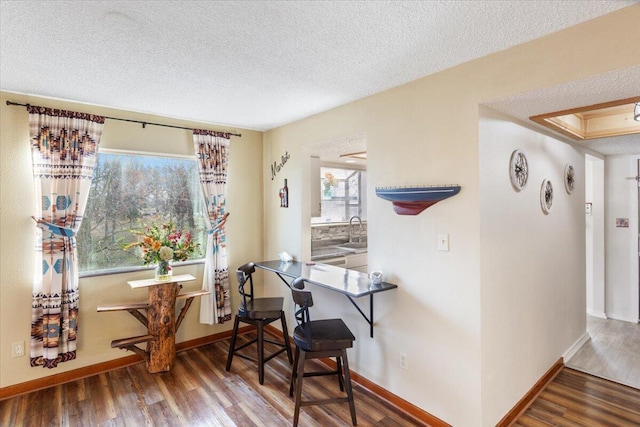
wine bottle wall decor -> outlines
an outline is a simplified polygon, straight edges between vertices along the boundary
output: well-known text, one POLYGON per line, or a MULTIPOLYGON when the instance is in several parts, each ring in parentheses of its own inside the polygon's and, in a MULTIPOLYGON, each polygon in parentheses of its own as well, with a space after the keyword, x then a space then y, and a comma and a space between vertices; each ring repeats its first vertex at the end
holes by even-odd
POLYGON ((287 179, 284 179, 284 187, 279 190, 280 203, 280 207, 288 208, 289 202, 289 192, 287 183, 287 179))

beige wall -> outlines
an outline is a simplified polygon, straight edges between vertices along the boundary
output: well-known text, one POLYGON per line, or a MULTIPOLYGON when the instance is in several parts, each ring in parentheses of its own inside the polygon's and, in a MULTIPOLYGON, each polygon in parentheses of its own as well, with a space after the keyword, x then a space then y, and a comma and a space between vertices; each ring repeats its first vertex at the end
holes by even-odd
MULTIPOLYGON (((570 346, 584 330, 584 292, 575 298, 583 303, 582 312, 552 306, 546 322, 526 326, 531 335, 521 344, 519 335, 508 332, 523 322, 533 322, 542 307, 527 308, 527 301, 517 295, 505 296, 504 318, 486 317, 496 302, 482 300, 509 291, 507 282, 514 272, 497 270, 486 279, 497 279, 497 285, 485 283, 481 263, 485 257, 500 267, 499 255, 483 249, 492 245, 481 238, 481 199, 492 196, 479 187, 480 168, 479 105, 493 100, 636 65, 640 56, 637 23, 640 19, 640 6, 633 6, 610 15, 480 59, 265 133, 265 177, 270 163, 287 150, 292 157, 274 182, 265 178, 265 256, 272 258, 284 249, 303 260, 308 254, 302 230, 306 223, 308 196, 305 180, 307 166, 306 147, 319 141, 366 133, 368 156, 368 190, 369 266, 382 269, 398 289, 375 297, 375 339, 368 338, 367 325, 346 299, 314 287, 315 317, 341 316, 358 337, 350 354, 354 371, 454 426, 493 426, 570 346), (395 215, 389 203, 375 196, 374 188, 378 186, 461 184, 461 194, 435 205, 416 217, 395 215), (282 186, 280 177, 289 179, 290 209, 278 208, 277 189, 282 186), (449 233, 451 251, 436 251, 437 233, 449 233), (398 367, 398 351, 408 354, 408 371, 398 367), (515 315, 521 308, 528 311, 524 319, 515 315), (512 346, 519 348, 513 358, 509 357, 512 346), (559 334, 549 328, 567 328, 559 334)), ((579 280, 584 281, 584 263, 572 258, 567 267, 572 271, 553 279, 569 278, 568 290, 575 290, 579 280)), ((528 267, 543 264, 546 254, 524 242, 522 252, 528 267)), ((288 293, 277 279, 267 276, 268 293, 288 293)), ((549 278, 542 272, 532 268, 527 283, 549 278)), ((568 159, 577 159, 576 153, 562 153, 568 159)), ((508 153, 502 179, 507 180, 508 153)), ((553 290, 547 287, 542 298, 547 298, 553 290)))
MULTIPOLYGON (((80 279, 80 305, 77 360, 61 364, 54 370, 29 367, 29 356, 11 358, 11 343, 17 341, 29 342, 30 322, 31 287, 34 271, 35 226, 30 217, 34 212, 28 120, 26 108, 6 106, 6 100, 61 108, 115 117, 241 133, 241 138, 232 137, 231 143, 227 201, 230 218, 227 224, 228 238, 228 256, 231 269, 247 261, 262 257, 262 133, 240 129, 233 129, 74 103, 50 100, 3 92, 0 96, 0 188, 0 388, 126 356, 132 353, 110 348, 110 342, 114 339, 137 335, 144 332, 142 325, 126 312, 96 313, 97 305, 145 301, 145 290, 131 290, 126 281, 148 278, 152 271, 84 278, 80 279)), ((106 120, 100 147, 119 149, 189 155, 194 154, 191 131, 152 126, 144 128, 138 124, 106 120)), ((199 324, 198 317, 200 301, 195 301, 177 334, 177 343, 225 331, 233 327, 231 322, 212 326, 199 324)), ((193 274, 198 280, 184 285, 186 289, 195 290, 201 287, 203 264, 177 267, 177 274, 193 274)), ((236 294, 232 293, 234 310, 237 305, 236 294)), ((236 286, 235 279, 231 278, 232 288, 236 286)))

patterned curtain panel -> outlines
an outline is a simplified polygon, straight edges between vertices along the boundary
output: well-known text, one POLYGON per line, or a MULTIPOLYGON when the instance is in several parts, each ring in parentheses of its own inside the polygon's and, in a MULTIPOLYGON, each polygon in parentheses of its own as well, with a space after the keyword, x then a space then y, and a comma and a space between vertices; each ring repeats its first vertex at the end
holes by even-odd
POLYGON ((75 236, 80 227, 88 196, 104 121, 104 117, 62 110, 28 106, 30 129, 30 138, 37 213, 36 221, 38 226, 36 246, 36 268, 33 290, 30 355, 31 366, 56 367, 58 363, 75 359, 78 321, 78 271, 75 236))
POLYGON ((194 146, 199 168, 199 177, 208 213, 209 229, 205 258, 204 276, 202 290, 209 290, 212 294, 201 297, 200 322, 206 324, 223 323, 231 318, 231 309, 229 287, 228 264, 227 260, 225 223, 228 215, 225 210, 225 191, 227 179, 227 172, 230 134, 204 130, 193 130, 194 146))

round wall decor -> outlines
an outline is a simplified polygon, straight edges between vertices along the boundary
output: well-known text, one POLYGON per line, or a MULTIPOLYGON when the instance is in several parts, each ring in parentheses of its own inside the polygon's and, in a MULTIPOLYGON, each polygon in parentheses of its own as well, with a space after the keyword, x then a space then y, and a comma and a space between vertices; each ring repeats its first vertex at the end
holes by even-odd
POLYGON ((542 210, 545 215, 549 213, 551 209, 553 202, 553 188, 552 184, 549 180, 545 179, 542 183, 540 193, 540 201, 542 210))
POLYGON ((575 170, 573 166, 569 164, 568 163, 565 167, 564 176, 564 180, 565 188, 568 194, 570 194, 573 192, 575 183, 575 170))
POLYGON ((511 156, 510 163, 510 177, 513 188, 518 192, 525 188, 527 184, 528 176, 528 164, 527 159, 524 152, 520 150, 514 150, 511 156))

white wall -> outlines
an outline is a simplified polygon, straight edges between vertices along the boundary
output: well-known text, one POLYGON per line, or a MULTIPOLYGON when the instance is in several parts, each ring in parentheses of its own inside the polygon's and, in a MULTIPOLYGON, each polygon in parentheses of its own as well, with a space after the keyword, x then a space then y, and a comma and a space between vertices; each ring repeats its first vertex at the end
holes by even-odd
POLYGON ((505 414, 530 388, 586 330, 585 303, 584 155, 571 146, 512 122, 485 108, 480 123, 480 205, 482 305, 482 394, 483 410, 489 418, 505 414), (530 171, 527 186, 520 192, 513 191, 509 176, 509 160, 514 149, 524 150, 530 171), (548 215, 543 214, 540 203, 540 190, 543 179, 551 180, 554 190, 553 205, 548 215), (566 163, 575 167, 576 185, 572 194, 566 193, 563 176, 566 163))
POLYGON ((604 160, 587 154, 585 158, 585 203, 592 203, 591 215, 585 215, 586 227, 586 282, 587 314, 606 319, 605 304, 605 278, 604 273, 605 269, 604 222, 604 160))
POLYGON ((636 181, 625 178, 637 176, 637 162, 640 158, 639 154, 624 156, 606 156, 605 161, 605 225, 606 269, 605 273, 606 283, 606 314, 612 318, 632 322, 637 322, 639 318, 638 249, 638 189, 636 181), (616 218, 629 218, 630 228, 617 228, 615 224, 616 218))

